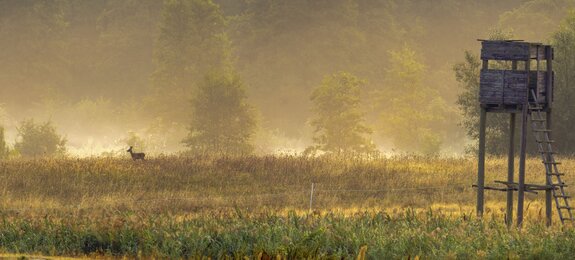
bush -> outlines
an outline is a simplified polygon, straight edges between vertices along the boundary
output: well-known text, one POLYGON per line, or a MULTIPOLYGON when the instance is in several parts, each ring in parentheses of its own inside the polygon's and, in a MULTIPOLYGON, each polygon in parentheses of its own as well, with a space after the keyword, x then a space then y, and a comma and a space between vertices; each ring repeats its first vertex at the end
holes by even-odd
POLYGON ((21 122, 19 127, 17 128, 18 134, 18 139, 13 148, 22 156, 27 157, 40 157, 49 156, 64 155, 66 151, 65 145, 66 143, 66 139, 57 134, 55 128, 50 121, 40 124, 36 124, 32 119, 21 122))

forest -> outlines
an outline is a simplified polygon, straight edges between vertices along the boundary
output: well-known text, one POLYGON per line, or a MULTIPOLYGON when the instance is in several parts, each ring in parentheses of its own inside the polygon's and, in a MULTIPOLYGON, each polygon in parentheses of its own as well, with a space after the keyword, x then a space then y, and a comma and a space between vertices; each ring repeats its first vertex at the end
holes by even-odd
MULTIPOLYGON (((478 106, 477 99, 480 39, 519 39, 554 44, 556 56, 555 130, 561 154, 574 153, 575 136, 569 134, 575 106, 570 100, 574 94, 575 26, 574 0, 487 0, 483 1, 425 0, 301 0, 287 1, 265 0, 108 0, 86 1, 62 0, 0 0, 0 85, 1 123, 8 155, 23 154, 25 129, 41 128, 58 133, 52 142, 68 155, 89 156, 124 154, 129 145, 152 154, 188 151, 268 154, 310 152, 368 152, 464 155, 473 152, 477 136, 478 106)), ((498 144, 505 143, 505 121, 498 117, 489 118, 488 147, 492 153, 505 153, 498 144)))

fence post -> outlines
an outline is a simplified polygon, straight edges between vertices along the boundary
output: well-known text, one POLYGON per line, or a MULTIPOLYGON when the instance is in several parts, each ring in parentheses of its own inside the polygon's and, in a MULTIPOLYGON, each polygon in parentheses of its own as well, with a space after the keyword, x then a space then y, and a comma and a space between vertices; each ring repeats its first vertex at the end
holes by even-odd
POLYGON ((314 187, 314 183, 312 181, 311 187, 310 196, 309 211, 312 212, 313 202, 314 187))

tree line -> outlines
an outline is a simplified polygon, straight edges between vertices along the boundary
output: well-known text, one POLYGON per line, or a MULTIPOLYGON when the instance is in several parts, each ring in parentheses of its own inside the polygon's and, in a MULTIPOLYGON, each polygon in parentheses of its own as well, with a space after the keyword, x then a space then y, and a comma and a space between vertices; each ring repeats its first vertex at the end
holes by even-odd
MULTIPOLYGON (((7 111, 15 118, 29 118, 41 115, 63 129, 81 133, 80 137, 68 136, 73 141, 85 136, 110 136, 130 130, 123 141, 165 149, 165 143, 182 144, 195 152, 248 153, 267 145, 260 136, 307 138, 312 141, 305 152, 373 152, 382 147, 392 147, 395 151, 435 154, 450 147, 456 150, 466 139, 475 140, 478 80, 477 53, 479 45, 473 40, 491 30, 496 37, 513 37, 502 32, 511 27, 518 38, 546 37, 545 32, 554 32, 550 40, 556 47, 556 73, 570 75, 568 52, 573 44, 568 13, 560 27, 558 19, 574 2, 569 0, 495 1, 439 1, 307 0, 285 1, 260 0, 240 1, 218 0, 134 0, 118 1, 104 0, 84 2, 66 0, 50 1, 18 1, 2 0, 0 4, 0 34, 4 40, 0 47, 0 93, 7 111), (466 53, 462 62, 462 52, 457 48, 475 50, 466 53)), ((557 79, 556 113, 563 116, 555 121, 558 133, 567 133, 568 112, 569 78, 557 79)), ((488 129, 491 151, 498 154, 498 144, 506 137, 501 133, 505 123, 501 120, 488 129)), ((569 151, 569 142, 561 150, 569 151)))

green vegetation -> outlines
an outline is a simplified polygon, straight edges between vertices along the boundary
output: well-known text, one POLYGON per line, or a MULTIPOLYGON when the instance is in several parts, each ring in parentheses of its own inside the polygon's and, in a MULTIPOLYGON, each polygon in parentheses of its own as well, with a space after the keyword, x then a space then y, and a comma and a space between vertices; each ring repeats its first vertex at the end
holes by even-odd
MULTIPOLYGON (((569 12, 560 24, 550 36, 550 42, 554 47, 554 61, 553 68, 556 73, 554 85, 553 122, 553 131, 555 138, 562 140, 556 144, 556 149, 564 153, 571 153, 575 152, 573 143, 575 139, 571 134, 571 122, 575 116, 575 105, 571 100, 575 93, 575 89, 573 76, 570 72, 575 65, 573 61, 575 56, 575 12, 569 12)), ((457 63, 453 68, 456 78, 462 91, 458 98, 457 104, 462 114, 462 125, 471 139, 477 142, 479 126, 479 108, 477 104, 479 88, 479 75, 481 64, 479 56, 470 51, 466 51, 464 61, 457 63)), ((508 137, 506 132, 509 127, 508 114, 490 114, 487 119, 487 149, 490 154, 504 155, 507 151, 508 137)), ((499 30, 491 31, 490 39, 508 39, 515 38, 510 33, 499 30)), ((534 154, 537 152, 537 147, 533 141, 533 137, 530 134, 528 150, 534 154)), ((471 152, 476 150, 474 145, 467 150, 471 152)), ((497 66, 510 66, 503 64, 493 64, 497 66)))
POLYGON ((575 138, 572 134, 573 130, 570 128, 575 117, 575 105, 572 101, 575 94, 575 75, 571 72, 575 67, 575 11, 571 11, 567 17, 561 22, 559 27, 551 37, 551 42, 554 46, 554 53, 555 57, 554 70, 556 74, 555 79, 554 99, 553 110, 554 108, 553 128, 556 138, 561 138, 561 142, 557 144, 557 150, 571 153, 575 152, 574 144, 575 138))
MULTIPOLYGON (((571 258, 575 253, 575 229, 558 226, 544 228, 543 194, 528 193, 523 231, 504 227, 505 192, 487 192, 484 220, 474 218, 476 160, 465 157, 440 157, 441 152, 461 154, 465 143, 477 140, 479 49, 477 38, 518 39, 555 45, 555 95, 553 128, 558 150, 562 155, 575 153, 575 138, 571 129, 575 113, 575 10, 574 0, 484 0, 480 1, 428 0, 90 0, 46 0, 0 1, 0 141, 0 254, 37 254, 80 257, 286 259, 315 258, 428 258, 432 259, 469 258, 571 258), (148 155, 146 161, 131 161, 125 151, 128 145, 148 155), (390 152, 414 154, 384 156, 390 152)), ((506 115, 488 116, 488 153, 497 156, 506 152, 506 115)), ((486 164, 486 184, 507 175, 507 160, 492 156, 486 164)), ((544 170, 539 158, 530 158, 526 166, 528 183, 544 183, 544 170)), ((560 158, 570 196, 575 194, 575 158, 560 158)))
POLYGON ((440 152, 441 146, 447 138, 447 126, 445 122, 448 115, 455 115, 448 107, 444 99, 440 96, 438 91, 424 83, 424 76, 427 71, 424 64, 420 62, 415 51, 407 47, 394 51, 390 51, 392 67, 386 72, 386 88, 380 91, 378 102, 383 108, 380 116, 381 126, 381 134, 385 137, 391 137, 394 147, 403 152, 420 152, 426 154, 436 154, 440 152))
POLYGON ((67 140, 57 133, 55 128, 50 121, 43 123, 36 123, 32 120, 26 120, 21 122, 18 128, 19 139, 14 146, 15 151, 22 156, 35 158, 40 157, 60 155, 64 155, 66 151, 65 145, 67 140))
MULTIPOLYGON (((480 47, 475 39, 488 37, 490 31, 514 32, 514 38, 532 41, 557 43, 557 83, 568 87, 571 70, 559 64, 570 59, 561 57, 572 43, 568 34, 571 0, 521 0, 468 2, 413 0, 409 1, 335 0, 330 1, 210 0, 99 0, 79 2, 73 0, 43 1, 0 1, 0 39, 0 67, 1 103, 6 112, 0 123, 5 126, 8 143, 14 139, 17 122, 29 117, 42 121, 50 120, 68 137, 71 154, 96 155, 118 149, 117 143, 132 132, 144 139, 149 153, 164 153, 180 151, 185 148, 181 142, 187 135, 193 117, 189 102, 208 72, 233 67, 245 85, 245 94, 261 119, 253 141, 259 143, 268 138, 272 144, 297 144, 297 152, 313 144, 313 128, 308 119, 315 116, 309 96, 324 76, 339 71, 345 71, 365 81, 362 90, 366 127, 374 130, 373 141, 379 150, 429 153, 462 151, 461 143, 469 141, 457 123, 465 119, 456 113, 455 103, 459 94, 452 67, 463 59, 463 49, 476 54, 480 47), (560 42, 554 32, 565 31, 560 42)), ((556 139, 567 140, 561 143, 560 151, 571 152, 571 140, 558 117, 556 139)), ((570 106, 557 95, 556 111, 568 113, 570 106)), ((266 147, 265 151, 278 151, 285 147, 266 147)))
POLYGON ((364 82, 349 73, 341 72, 324 78, 321 84, 312 93, 311 100, 314 104, 314 110, 316 117, 311 121, 311 125, 315 128, 315 133, 314 142, 317 144, 308 148, 307 152, 321 151, 338 154, 355 152, 358 153, 367 153, 375 151, 375 147, 372 141, 364 135, 372 134, 372 130, 365 125, 364 114, 360 105, 361 93, 361 88, 363 88, 364 82))
POLYGON ((230 66, 230 47, 225 31, 225 19, 218 6, 210 0, 170 0, 164 2, 159 24, 160 30, 157 41, 154 54, 156 68, 152 76, 152 87, 148 97, 152 115, 180 124, 186 125, 190 118, 189 107, 189 101, 193 94, 197 84, 201 82, 206 74, 214 70, 220 70, 230 66))
MULTIPOLYGON (((572 229, 563 230, 557 225, 550 229, 544 228, 543 195, 528 194, 525 228, 521 231, 504 227, 504 209, 505 193, 487 192, 486 218, 482 222, 474 218, 475 195, 470 177, 475 171, 476 161, 468 159, 404 156, 385 158, 339 157, 331 156, 316 158, 285 156, 281 157, 265 156, 217 157, 197 156, 193 157, 162 157, 136 163, 128 159, 99 158, 79 159, 7 160, 0 166, 0 182, 5 184, 0 201, 0 253, 42 254, 71 256, 186 257, 210 256, 216 258, 225 256, 238 257, 281 256, 285 258, 320 257, 356 257, 365 245, 367 258, 393 258, 421 256, 432 258, 456 257, 461 258, 487 257, 500 258, 562 258, 574 253, 575 235, 572 229), (311 182, 315 184, 313 212, 308 211, 311 182)), ((543 183, 542 167, 538 159, 529 159, 527 165, 529 182, 543 183)), ((487 164, 487 172, 506 176, 506 160, 492 157, 487 164)), ((568 173, 567 180, 575 180, 575 160, 565 159, 563 165, 568 173)), ((487 184, 500 177, 489 174, 487 184)))
POLYGON ((0 249, 6 252, 31 252, 49 255, 88 256, 116 256, 174 258, 224 257, 266 259, 339 258, 354 258, 365 253, 366 259, 394 259, 419 256, 431 259, 457 258, 462 259, 476 259, 491 258, 495 259, 516 258, 569 259, 575 251, 575 234, 574 230, 547 229, 539 224, 529 225, 522 231, 508 230, 502 222, 495 220, 478 221, 467 216, 455 217, 432 211, 418 213, 409 210, 403 213, 391 214, 383 212, 359 212, 350 216, 336 213, 298 215, 294 211, 283 214, 272 213, 250 214, 240 211, 227 214, 207 214, 191 217, 143 217, 130 213, 96 220, 70 219, 57 220, 50 217, 34 220, 17 219, 12 221, 5 219, 1 224, 0 249))
POLYGON ((187 138, 183 142, 190 148, 192 153, 241 154, 253 152, 253 147, 251 140, 254 134, 256 123, 254 116, 252 107, 247 103, 244 87, 238 75, 232 72, 225 71, 209 73, 198 88, 192 101, 193 115, 189 133, 187 138))

